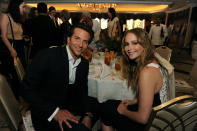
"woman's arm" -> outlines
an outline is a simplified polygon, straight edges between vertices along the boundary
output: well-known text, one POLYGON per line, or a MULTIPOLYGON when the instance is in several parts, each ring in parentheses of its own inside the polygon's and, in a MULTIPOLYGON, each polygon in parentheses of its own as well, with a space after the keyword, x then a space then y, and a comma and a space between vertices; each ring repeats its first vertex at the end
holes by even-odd
POLYGON ((7 14, 2 14, 1 19, 0 25, 1 29, 1 34, 2 40, 10 52, 13 58, 15 58, 17 56, 17 52, 15 50, 12 46, 7 37, 7 33, 9 20, 7 14))
POLYGON ((128 106, 129 105, 136 104, 137 102, 137 98, 136 98, 132 100, 123 100, 122 103, 128 106))
POLYGON ((139 90, 139 95, 138 104, 139 102, 138 110, 137 112, 133 112, 128 110, 126 105, 122 103, 118 106, 118 112, 123 115, 124 115, 133 120, 143 124, 147 123, 149 117, 151 112, 154 96, 155 91, 157 86, 158 81, 162 80, 161 79, 161 74, 159 70, 155 68, 151 67, 145 67, 141 72, 139 78, 138 86, 139 90))

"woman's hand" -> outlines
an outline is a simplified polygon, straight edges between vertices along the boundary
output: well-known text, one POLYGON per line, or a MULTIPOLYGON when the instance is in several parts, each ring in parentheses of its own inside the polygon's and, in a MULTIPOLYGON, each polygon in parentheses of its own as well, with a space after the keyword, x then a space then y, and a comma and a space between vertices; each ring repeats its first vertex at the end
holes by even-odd
POLYGON ((134 100, 123 100, 119 105, 117 109, 117 110, 121 115, 125 115, 125 117, 127 113, 125 113, 129 110, 127 109, 128 105, 131 105, 137 103, 137 99, 132 99, 134 100))
POLYGON ((121 102, 118 107, 117 110, 121 115, 125 115, 128 109, 127 108, 128 105, 122 102, 121 102))
POLYGON ((13 48, 10 52, 12 57, 15 58, 17 57, 17 53, 15 49, 13 48))
POLYGON ((63 121, 69 128, 73 128, 72 127, 69 122, 70 121, 75 122, 73 123, 78 123, 78 120, 76 116, 75 116, 67 110, 59 110, 55 116, 54 115, 54 119, 58 122, 61 129, 61 131, 64 131, 62 125, 63 121))

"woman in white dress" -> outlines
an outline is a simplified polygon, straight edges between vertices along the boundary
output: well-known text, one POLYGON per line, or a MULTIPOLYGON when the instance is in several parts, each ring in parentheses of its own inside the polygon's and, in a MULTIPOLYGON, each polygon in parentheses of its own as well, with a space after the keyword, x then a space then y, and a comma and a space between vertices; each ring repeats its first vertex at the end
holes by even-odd
POLYGON ((118 35, 120 36, 121 32, 121 28, 119 20, 120 19, 116 16, 116 12, 114 8, 108 8, 108 18, 109 16, 108 24, 108 28, 107 26, 108 32, 108 36, 111 38, 113 38, 118 35))

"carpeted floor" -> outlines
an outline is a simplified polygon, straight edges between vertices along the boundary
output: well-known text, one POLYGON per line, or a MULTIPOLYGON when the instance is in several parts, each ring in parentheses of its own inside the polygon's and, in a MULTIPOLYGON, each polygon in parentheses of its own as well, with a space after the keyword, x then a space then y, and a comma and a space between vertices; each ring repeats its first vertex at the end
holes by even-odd
POLYGON ((188 49, 176 49, 176 46, 175 48, 171 47, 172 50, 171 61, 170 60, 171 64, 175 67, 175 79, 178 80, 183 80, 190 84, 190 85, 194 87, 194 90, 190 90, 186 88, 182 91, 180 92, 176 92, 176 96, 178 96, 186 94, 193 94, 193 92, 197 92, 197 84, 193 82, 189 79, 191 77, 189 76, 192 68, 195 61, 196 60, 192 59, 191 55, 189 53, 188 49))

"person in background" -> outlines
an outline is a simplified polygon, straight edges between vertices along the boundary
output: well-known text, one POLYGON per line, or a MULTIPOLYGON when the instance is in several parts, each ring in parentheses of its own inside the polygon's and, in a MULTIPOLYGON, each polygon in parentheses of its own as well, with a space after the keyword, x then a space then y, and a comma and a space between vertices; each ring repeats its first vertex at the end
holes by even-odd
POLYGON ((58 24, 56 20, 56 16, 55 18, 56 14, 56 10, 55 7, 51 6, 49 8, 49 15, 52 20, 57 28, 58 24))
POLYGON ((14 59, 15 61, 17 57, 19 57, 24 68, 26 68, 25 54, 24 49, 25 42, 23 39, 23 31, 21 23, 22 23, 22 19, 21 17, 23 13, 25 4, 24 4, 23 0, 10 0, 7 11, 1 15, 0 22, 1 35, 2 43, 0 43, 0 58, 1 62, 0 66, 0 73, 4 75, 6 77, 10 84, 13 92, 16 98, 18 99, 19 97, 19 91, 20 83, 14 65, 14 59))
POLYGON ((161 24, 161 22, 160 18, 157 18, 154 25, 152 26, 151 27, 149 33, 149 38, 150 38, 152 43, 156 48, 163 45, 165 41, 166 37, 167 39, 168 33, 167 29, 165 25, 161 24))
POLYGON ((88 85, 87 87, 89 65, 88 61, 82 57, 81 58, 81 53, 87 48, 93 37, 93 32, 89 26, 82 24, 76 24, 71 30, 70 36, 67 37, 67 45, 64 47, 48 48, 44 50, 40 51, 34 59, 29 67, 29 70, 27 71, 23 81, 22 94, 23 97, 30 105, 31 114, 33 125, 36 131, 89 131, 91 127, 92 114, 90 110, 91 106, 88 97, 88 85))
POLYGON ((94 42, 98 41, 99 40, 100 30, 101 32, 101 27, 100 22, 96 19, 92 19, 93 24, 92 29, 94 32, 94 42))
POLYGON ((0 17, 2 13, 5 12, 6 12, 7 9, 9 4, 9 0, 1 0, 0 3, 0 17))
POLYGON ((60 17, 63 22, 60 26, 60 32, 61 38, 60 36, 61 42, 62 44, 66 44, 67 42, 67 36, 69 36, 71 29, 72 25, 69 23, 70 13, 66 10, 62 10, 60 13, 60 17))
POLYGON ((114 8, 108 8, 108 16, 109 18, 107 27, 108 31, 108 36, 111 38, 113 38, 117 36, 117 35, 120 36, 121 34, 121 28, 120 24, 119 19, 116 15, 116 12, 114 8))
MULTIPOLYGON (((80 23, 83 23, 87 25, 93 29, 93 20, 92 20, 90 12, 86 11, 82 12, 80 23)), ((90 54, 88 52, 94 49, 96 45, 93 37, 93 41, 89 44, 89 47, 86 54, 90 54)))
POLYGON ((38 16, 38 12, 36 7, 33 7, 25 6, 26 12, 26 18, 24 18, 24 21, 22 25, 23 27, 23 31, 24 39, 26 42, 25 51, 26 51, 25 55, 26 53, 26 58, 27 64, 31 63, 31 59, 29 59, 29 56, 31 52, 31 47, 33 46, 31 34, 32 22, 33 19, 38 16))
POLYGON ((15 1, 16 0, 11 0, 8 6, 8 8, 7 12, 2 14, 1 17, 0 28, 1 26, 1 36, 2 40, 5 45, 5 49, 6 47, 9 51, 13 59, 17 57, 18 56, 21 60, 22 63, 25 68, 26 65, 24 51, 24 45, 25 43, 23 39, 23 31, 21 23, 22 23, 22 19, 21 17, 23 13, 24 9, 23 9, 25 4, 24 4, 23 0, 15 1), (12 33, 13 30, 13 35, 12 33), (13 43, 15 44, 12 44, 13 43))
POLYGON ((60 12, 56 12, 55 18, 59 28, 60 25, 64 22, 60 19, 60 12))
POLYGON ((38 11, 36 7, 32 7, 29 14, 29 18, 36 18, 34 17, 38 16, 38 11))
POLYGON ((92 28, 93 26, 93 22, 91 16, 91 14, 89 12, 85 11, 83 12, 82 13, 80 23, 82 23, 86 24, 92 28))
MULTIPOLYGON (((23 23, 23 34, 29 37, 31 33, 30 34, 31 29, 32 19, 33 19, 38 16, 38 12, 36 7, 31 7, 29 11, 30 12, 26 12, 26 18, 24 22, 23 23)), ((27 7, 28 9, 28 6, 27 7)))
POLYGON ((113 131, 115 127, 117 130, 124 131, 143 131, 148 121, 152 108, 153 107, 158 105, 169 100, 169 97, 167 93, 168 85, 166 68, 162 67, 161 65, 154 55, 154 48, 152 45, 148 35, 143 29, 139 28, 134 29, 130 30, 125 33, 122 45, 123 62, 122 65, 122 76, 127 80, 128 88, 132 88, 133 91, 136 92, 136 98, 132 100, 122 100, 124 101, 116 100, 109 100, 101 104, 100 108, 100 112, 102 123, 103 121, 102 127, 103 131, 113 131), (164 96, 162 92, 166 92, 164 96))
POLYGON ((146 20, 145 24, 145 28, 146 32, 150 32, 151 25, 151 21, 150 20, 146 20))
POLYGON ((55 26, 55 25, 51 18, 48 16, 47 11, 47 4, 42 2, 37 4, 38 16, 32 19, 29 32, 30 32, 30 37, 32 37, 32 42, 33 44, 30 55, 30 59, 31 59, 41 50, 47 48, 51 46, 57 46, 60 44, 59 41, 59 32, 55 26))
POLYGON ((99 37, 99 39, 100 40, 96 41, 96 47, 98 50, 99 51, 104 51, 104 50, 106 46, 107 45, 105 45, 107 41, 107 35, 108 37, 107 32, 106 30, 101 30, 99 37))

